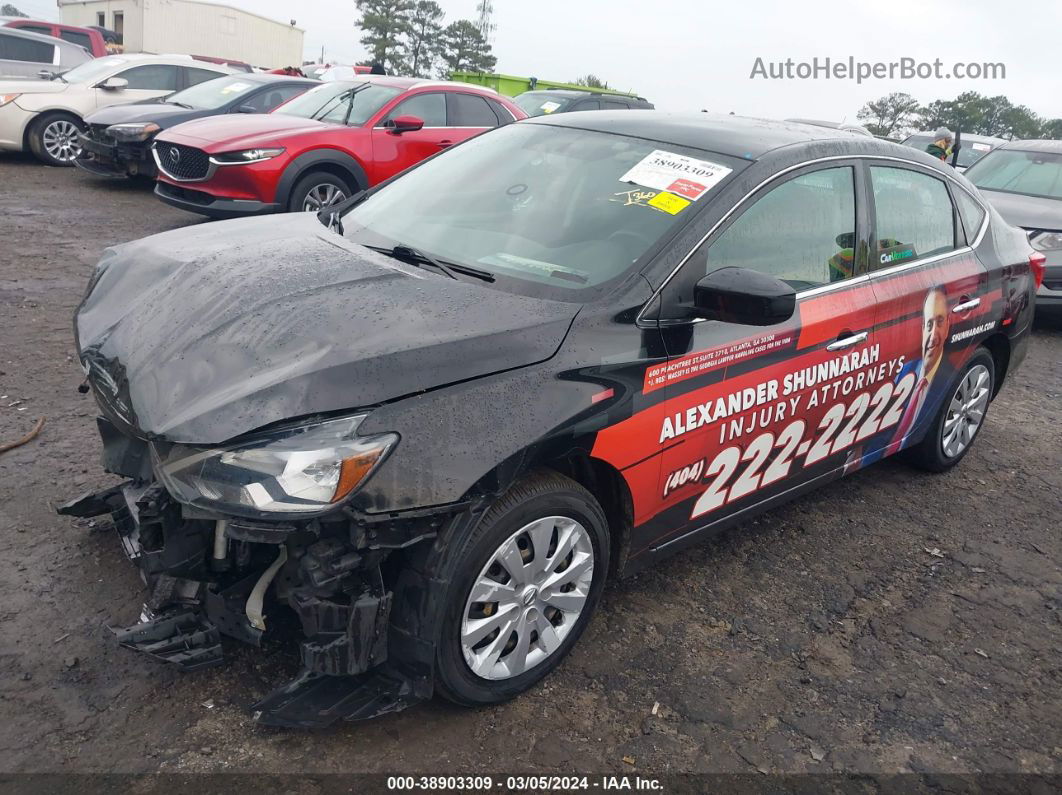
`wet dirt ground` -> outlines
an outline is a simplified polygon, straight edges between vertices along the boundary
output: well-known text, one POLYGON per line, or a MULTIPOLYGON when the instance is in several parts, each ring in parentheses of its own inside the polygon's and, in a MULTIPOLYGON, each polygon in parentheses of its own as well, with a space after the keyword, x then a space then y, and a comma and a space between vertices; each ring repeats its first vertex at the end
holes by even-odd
POLYGON ((1061 771, 1062 742, 1062 325, 1042 324, 1035 333, 1027 363, 1006 384, 971 455, 953 472, 932 477, 888 460, 673 558, 652 572, 609 586, 600 610, 570 659, 538 689, 506 705, 472 712, 434 701, 388 717, 316 733, 270 730, 253 726, 246 707, 293 672, 291 660, 231 647, 227 666, 184 676, 115 646, 107 626, 133 624, 139 612, 141 584, 105 523, 58 517, 54 505, 115 481, 100 470, 92 400, 76 390, 83 377, 73 357, 71 318, 93 264, 107 245, 200 221, 156 201, 146 185, 105 182, 8 155, 0 159, 0 444, 23 436, 42 415, 48 420, 37 440, 0 456, 0 772, 245 771, 290 773, 369 772, 728 772, 1061 771))

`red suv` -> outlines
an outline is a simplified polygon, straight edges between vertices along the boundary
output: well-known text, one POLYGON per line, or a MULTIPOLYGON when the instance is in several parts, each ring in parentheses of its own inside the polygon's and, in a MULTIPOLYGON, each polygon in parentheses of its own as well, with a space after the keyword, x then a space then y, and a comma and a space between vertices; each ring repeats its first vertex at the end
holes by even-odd
POLYGON ((6 27, 10 27, 59 38, 82 47, 95 57, 102 57, 109 54, 106 45, 106 40, 99 31, 91 28, 81 27, 30 19, 16 19, 1 23, 6 27))
POLYGON ((518 106, 493 91, 466 84, 382 76, 366 76, 355 81, 325 83, 268 114, 257 116, 239 114, 208 118, 175 126, 158 136, 153 150, 159 173, 155 194, 164 202, 186 210, 216 218, 289 211, 317 211, 376 184, 438 152, 482 132, 527 116, 518 106))

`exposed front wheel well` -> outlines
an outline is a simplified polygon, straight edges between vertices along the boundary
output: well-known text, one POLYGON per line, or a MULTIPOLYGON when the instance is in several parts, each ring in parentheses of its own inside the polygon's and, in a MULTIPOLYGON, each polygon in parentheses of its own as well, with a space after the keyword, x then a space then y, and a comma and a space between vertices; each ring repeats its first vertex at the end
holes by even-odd
POLYGON ((993 398, 997 394, 1005 379, 1011 355, 1011 347, 1009 339, 1003 333, 997 333, 986 339, 981 345, 992 355, 995 368, 995 380, 993 398))
POLYGON ((605 461, 581 454, 546 462, 542 465, 572 478, 591 493, 601 506, 608 522, 612 547, 611 554, 610 576, 622 572, 629 552, 631 532, 633 527, 633 501, 628 487, 620 472, 605 461))

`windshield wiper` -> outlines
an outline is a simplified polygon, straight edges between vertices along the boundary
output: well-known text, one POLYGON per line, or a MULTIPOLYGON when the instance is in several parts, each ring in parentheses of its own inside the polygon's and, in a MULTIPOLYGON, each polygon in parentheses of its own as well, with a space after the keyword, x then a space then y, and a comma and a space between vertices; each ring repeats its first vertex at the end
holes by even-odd
POLYGON ((182 108, 189 109, 194 109, 193 106, 189 105, 185 103, 170 100, 165 103, 175 105, 182 108))
POLYGON ((490 272, 462 264, 444 262, 415 248, 400 243, 391 248, 365 245, 365 247, 407 263, 415 265, 427 264, 434 267, 452 279, 458 279, 457 272, 489 282, 495 281, 495 276, 490 272))

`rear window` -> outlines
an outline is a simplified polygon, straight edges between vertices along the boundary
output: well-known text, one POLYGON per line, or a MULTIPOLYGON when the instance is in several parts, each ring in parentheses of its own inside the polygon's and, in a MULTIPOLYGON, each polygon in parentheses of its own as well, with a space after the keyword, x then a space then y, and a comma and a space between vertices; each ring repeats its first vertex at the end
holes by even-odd
POLYGON ((82 47, 91 52, 92 50, 92 39, 88 34, 81 32, 65 30, 60 30, 59 37, 66 41, 82 47))
POLYGON ((560 95, 555 95, 533 92, 521 94, 515 98, 514 102, 524 110, 528 115, 533 117, 558 112, 563 112, 571 103, 571 98, 560 95))
POLYGON ((0 32, 0 59, 45 64, 53 64, 54 46, 46 43, 35 41, 12 35, 6 35, 0 32))
POLYGON ((1043 198, 1062 199, 1062 153, 1037 152, 1008 149, 996 149, 965 174, 978 188, 1034 196, 1043 198))

